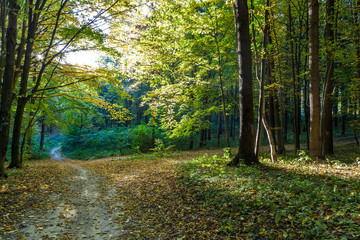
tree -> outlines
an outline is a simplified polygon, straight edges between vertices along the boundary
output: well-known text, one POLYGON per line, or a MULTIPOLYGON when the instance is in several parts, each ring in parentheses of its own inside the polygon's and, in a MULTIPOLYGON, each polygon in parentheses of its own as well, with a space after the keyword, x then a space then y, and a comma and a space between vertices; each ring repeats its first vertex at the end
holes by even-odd
POLYGON ((335 14, 334 12, 335 0, 327 0, 326 15, 327 16, 325 29, 326 31, 326 67, 325 84, 323 97, 322 118, 321 126, 322 142, 322 155, 330 154, 334 154, 333 141, 333 100, 334 96, 333 95, 335 83, 334 82, 334 53, 335 45, 334 36, 335 14))
POLYGON ((237 154, 233 160, 228 165, 236 166, 241 161, 248 165, 257 164, 258 160, 255 155, 254 115, 253 106, 252 71, 251 43, 249 29, 249 15, 247 1, 245 0, 236 0, 234 5, 235 21, 235 30, 237 38, 237 44, 238 64, 239 68, 238 72, 239 76, 239 103, 240 121, 239 144, 239 149, 237 154))
POLYGON ((309 27, 310 31, 309 36, 309 71, 310 75, 309 90, 310 112, 310 145, 309 154, 313 157, 321 157, 321 150, 320 121, 320 84, 319 61, 319 4, 318 0, 309 0, 309 27))
POLYGON ((9 137, 10 121, 11 116, 10 114, 12 103, 14 99, 15 95, 14 91, 15 85, 15 63, 16 49, 17 27, 18 15, 19 11, 19 7, 16 0, 9 0, 9 4, 8 25, 6 33, 6 59, 1 91, 0 118, 0 177, 5 177, 7 176, 4 169, 4 161, 5 161, 8 144, 9 137))

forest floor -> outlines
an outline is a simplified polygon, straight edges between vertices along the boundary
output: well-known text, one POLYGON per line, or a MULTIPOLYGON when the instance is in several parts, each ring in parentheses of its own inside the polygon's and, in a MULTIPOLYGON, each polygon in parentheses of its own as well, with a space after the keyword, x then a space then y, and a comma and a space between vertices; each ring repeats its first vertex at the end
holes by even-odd
POLYGON ((360 239, 360 162, 357 147, 346 145, 335 158, 317 162, 310 161, 306 155, 285 158, 275 164, 265 161, 261 167, 248 167, 230 168, 225 165, 229 160, 223 150, 207 150, 187 152, 127 156, 85 161, 72 160, 58 161, 53 160, 33 161, 26 164, 24 168, 9 172, 9 179, 0 180, 0 239, 178 239, 328 239, 360 239))
MULTIPOLYGON (((176 188, 174 168, 178 162, 192 159, 206 151, 174 153, 170 157, 149 155, 143 155, 131 157, 119 157, 88 161, 70 160, 61 161, 53 160, 44 160, 27 163, 23 169, 10 172, 8 180, 0 180, 0 239, 133 239, 137 239, 140 233, 132 229, 136 224, 128 213, 132 211, 126 204, 138 204, 133 199, 133 195, 139 196, 144 194, 148 197, 157 197, 152 188, 162 191, 169 191, 169 189, 162 189, 164 183, 168 187, 176 188), (144 187, 145 191, 139 192, 140 186, 144 187), (160 181, 164 182, 157 185, 160 181)), ((216 154, 219 150, 207 151, 216 154)), ((141 200, 146 204, 147 198, 141 200)))

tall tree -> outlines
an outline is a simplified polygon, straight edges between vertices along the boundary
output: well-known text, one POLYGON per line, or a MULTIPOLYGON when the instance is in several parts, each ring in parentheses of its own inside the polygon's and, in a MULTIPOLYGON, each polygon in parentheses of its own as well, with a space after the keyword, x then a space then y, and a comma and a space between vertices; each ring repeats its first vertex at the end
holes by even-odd
POLYGON ((327 7, 326 16, 327 16, 325 29, 326 31, 326 69, 325 84, 323 98, 322 117, 321 121, 322 145, 322 154, 334 154, 333 141, 333 104, 334 80, 334 51, 335 47, 334 36, 335 15, 334 12, 335 0, 327 0, 327 7))
POLYGON ((8 145, 11 113, 11 108, 13 100, 15 95, 14 91, 15 85, 15 63, 16 49, 17 27, 19 8, 16 0, 9 0, 9 4, 8 25, 6 33, 6 53, 5 68, 3 78, 1 93, 0 116, 0 177, 6 177, 4 166, 4 163, 6 156, 7 149, 8 145))
POLYGON ((233 160, 228 164, 233 166, 237 165, 241 161, 248 165, 257 164, 258 160, 254 152, 255 148, 254 120, 252 78, 252 65, 251 42, 249 30, 249 16, 247 0, 236 0, 234 5, 235 23, 235 30, 237 38, 237 44, 239 84, 239 105, 240 119, 239 142, 239 149, 237 154, 233 160))
POLYGON ((319 62, 319 4, 318 0, 309 0, 309 30, 310 28, 309 37, 309 71, 310 75, 309 86, 310 117, 310 147, 309 152, 310 156, 315 157, 321 157, 321 147, 320 124, 320 85, 319 62))
POLYGON ((32 0, 28 0, 30 5, 28 15, 28 30, 27 35, 25 57, 24 62, 22 67, 22 71, 20 83, 19 98, 18 96, 17 107, 14 121, 12 141, 11 162, 8 168, 19 168, 23 165, 19 157, 19 150, 20 136, 22 123, 25 107, 27 103, 30 98, 27 95, 28 81, 33 54, 33 50, 35 39, 36 32, 38 27, 38 22, 40 14, 42 11, 47 0, 37 0, 34 4, 32 0))

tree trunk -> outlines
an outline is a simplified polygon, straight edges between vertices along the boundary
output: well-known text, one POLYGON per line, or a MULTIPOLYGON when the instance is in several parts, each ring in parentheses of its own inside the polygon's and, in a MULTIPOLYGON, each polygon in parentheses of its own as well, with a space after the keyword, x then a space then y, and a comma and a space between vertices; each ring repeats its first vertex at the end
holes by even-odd
POLYGON ((219 111, 218 116, 218 121, 217 136, 217 146, 220 147, 221 140, 222 126, 222 113, 223 112, 219 111))
POLYGON ((348 100, 346 92, 345 87, 343 84, 341 87, 341 136, 345 136, 346 132, 347 119, 348 107, 348 100))
POLYGON ((310 74, 309 89, 310 113, 310 146, 309 153, 311 157, 321 157, 322 155, 321 146, 320 123, 320 87, 319 64, 319 4, 318 0, 309 0, 309 18, 310 22, 309 47, 309 70, 310 74))
POLYGON ((9 0, 9 10, 8 25, 6 35, 6 56, 5 67, 1 92, 0 119, 0 177, 6 177, 4 166, 8 145, 10 124, 12 102, 13 102, 15 94, 14 95, 15 79, 15 64, 16 48, 17 28, 17 24, 19 8, 15 0, 9 0))
POLYGON ((333 107, 333 103, 334 79, 334 51, 335 47, 334 36, 334 24, 335 20, 334 13, 335 0, 327 0, 327 19, 325 29, 326 27, 326 69, 325 86, 323 98, 322 117, 321 127, 322 139, 322 154, 325 155, 334 153, 333 142, 333 128, 332 124, 333 120, 332 113, 333 107))
POLYGON ((297 79, 295 73, 295 62, 294 49, 292 29, 292 22, 291 7, 289 3, 288 7, 289 19, 289 27, 288 31, 290 43, 291 59, 291 70, 292 74, 293 92, 293 126, 294 132, 295 148, 295 152, 296 152, 301 149, 300 148, 300 133, 299 124, 298 119, 299 121, 298 110, 299 109, 298 102, 298 97, 299 99, 298 92, 298 86, 297 79))
POLYGON ((42 116, 40 122, 41 120, 41 124, 40 139, 39 150, 42 151, 44 151, 44 147, 45 133, 45 116, 42 116))
MULTIPOLYGON (((20 140, 22 123, 25 107, 30 97, 26 96, 27 92, 27 88, 29 75, 31 64, 34 42, 35 37, 38 26, 38 21, 40 12, 42 8, 40 4, 41 0, 36 0, 35 9, 29 8, 29 25, 27 37, 25 57, 24 63, 22 69, 20 88, 17 107, 14 123, 12 140, 11 163, 9 168, 18 168, 22 167, 22 162, 20 158, 20 140)), ((18 58, 22 58, 19 55, 18 58)))
POLYGON ((239 112, 240 119, 239 142, 239 150, 236 156, 229 164, 234 166, 239 164, 240 160, 244 161, 245 164, 250 165, 259 163, 254 151, 255 144, 254 123, 253 100, 252 77, 252 66, 251 45, 249 29, 249 14, 246 0, 236 0, 234 6, 234 11, 237 42, 237 50, 239 69, 239 112))
POLYGON ((5 46, 6 42, 5 40, 6 30, 5 26, 6 22, 6 10, 7 2, 6 0, 2 0, 0 3, 0 26, 1 30, 0 49, 0 91, 1 93, 1 88, 4 70, 5 62, 6 51, 5 46))

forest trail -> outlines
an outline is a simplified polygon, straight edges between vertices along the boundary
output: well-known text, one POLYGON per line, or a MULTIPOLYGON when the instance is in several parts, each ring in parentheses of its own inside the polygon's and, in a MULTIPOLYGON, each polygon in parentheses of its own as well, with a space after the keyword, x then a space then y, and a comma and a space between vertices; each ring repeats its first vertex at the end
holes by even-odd
POLYGON ((73 176, 67 177, 64 182, 69 186, 69 190, 60 194, 55 193, 50 195, 50 198, 57 203, 56 207, 50 211, 46 211, 39 209, 31 209, 28 216, 16 225, 18 230, 4 236, 4 239, 101 239, 110 239, 122 233, 122 227, 114 223, 121 213, 121 204, 117 200, 116 189, 107 183, 104 176, 97 175, 74 163, 64 163, 75 170, 73 176))

